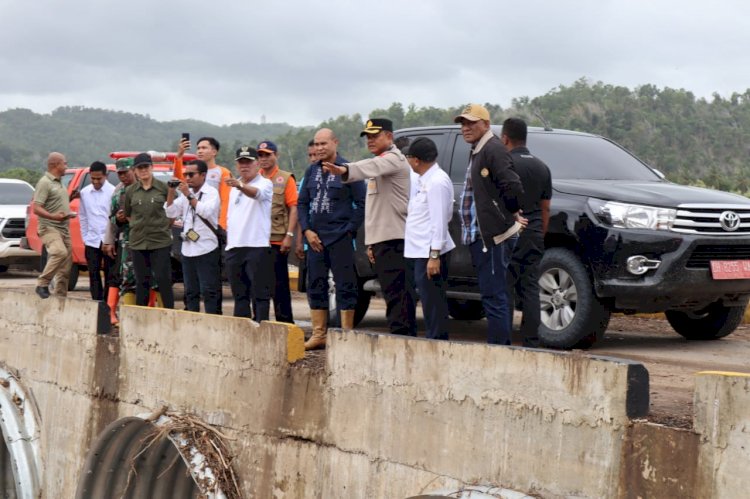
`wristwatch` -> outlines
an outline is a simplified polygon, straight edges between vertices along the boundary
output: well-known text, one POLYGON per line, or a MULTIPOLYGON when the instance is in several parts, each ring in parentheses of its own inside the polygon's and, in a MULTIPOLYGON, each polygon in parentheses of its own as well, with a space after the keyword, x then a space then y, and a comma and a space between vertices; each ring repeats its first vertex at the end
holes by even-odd
POLYGON ((431 249, 429 254, 429 258, 432 259, 439 259, 440 257, 440 251, 438 250, 431 249))
POLYGON ((194 199, 195 199, 195 195, 192 193, 190 193, 187 197, 188 200, 191 201, 194 199))
POLYGON ((290 237, 294 237, 294 233, 290 231, 289 231, 285 233, 287 234, 286 235, 290 237))

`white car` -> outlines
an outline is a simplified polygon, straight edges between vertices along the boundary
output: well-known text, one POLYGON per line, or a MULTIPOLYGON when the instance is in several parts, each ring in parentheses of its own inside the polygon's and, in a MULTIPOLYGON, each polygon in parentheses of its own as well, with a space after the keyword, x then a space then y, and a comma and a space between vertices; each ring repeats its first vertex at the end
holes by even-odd
POLYGON ((32 250, 20 248, 20 239, 25 236, 26 222, 26 210, 34 194, 34 188, 28 183, 21 180, 0 178, 0 272, 5 272, 10 265, 22 265, 32 267, 38 266, 39 255, 32 250))

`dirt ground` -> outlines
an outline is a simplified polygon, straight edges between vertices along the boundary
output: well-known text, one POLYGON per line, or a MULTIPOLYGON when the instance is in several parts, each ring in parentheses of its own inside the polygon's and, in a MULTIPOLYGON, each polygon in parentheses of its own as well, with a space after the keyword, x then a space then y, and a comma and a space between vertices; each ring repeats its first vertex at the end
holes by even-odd
POLYGON ((697 372, 708 371, 750 372, 750 325, 742 325, 731 335, 720 340, 704 342, 693 342, 685 340, 675 333, 665 319, 624 316, 613 316, 605 340, 591 349, 589 354, 604 355, 625 358, 642 362, 649 372, 650 384, 650 408, 649 420, 671 426, 692 428, 694 379, 697 372))

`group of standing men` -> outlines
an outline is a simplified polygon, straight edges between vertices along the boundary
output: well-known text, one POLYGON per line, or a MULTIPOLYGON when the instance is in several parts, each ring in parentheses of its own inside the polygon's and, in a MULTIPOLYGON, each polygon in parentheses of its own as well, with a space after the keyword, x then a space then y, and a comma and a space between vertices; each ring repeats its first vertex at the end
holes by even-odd
MULTIPOLYGON (((345 300, 342 310, 351 306, 352 299, 338 288, 351 289, 348 281, 349 255, 353 249, 348 239, 335 239, 336 248, 346 249, 346 257, 332 259, 324 253, 331 250, 319 239, 319 227, 340 224, 336 235, 341 238, 359 218, 358 183, 366 180, 365 211, 365 242, 368 256, 377 274, 387 306, 386 315, 391 333, 416 336, 415 303, 417 290, 422 303, 428 338, 448 339, 446 285, 449 256, 455 245, 448 230, 453 204, 453 187, 450 179, 437 163, 438 150, 435 143, 427 137, 419 137, 401 150, 394 145, 392 122, 386 119, 370 119, 362 132, 373 158, 350 163, 334 153, 324 154, 325 146, 317 134, 313 144, 319 150, 318 161, 308 168, 299 205, 300 225, 312 251, 308 251, 308 272, 317 277, 311 281, 322 283, 330 266, 337 286, 337 300, 345 300), (344 186, 350 186, 352 197, 343 198, 339 209, 331 209, 334 203, 325 195, 328 184, 340 189, 338 179, 339 175, 344 186), (327 206, 325 224, 319 222, 321 206, 327 206)), ((472 146, 460 202, 461 242, 468 247, 477 276, 483 305, 488 321, 488 343, 511 344, 513 289, 518 294, 524 317, 521 329, 525 346, 537 346, 539 321, 538 269, 543 249, 543 238, 548 223, 551 180, 548 168, 525 148, 527 129, 522 119, 506 119, 500 138, 492 132, 489 112, 482 105, 468 105, 456 119, 465 141, 472 146)), ((313 336, 306 344, 306 349, 324 347, 327 311, 323 311, 322 288, 315 284, 308 291, 312 312, 313 336)), ((347 314, 342 313, 342 327, 350 327, 347 314)), ((335 138, 329 130, 321 130, 325 137, 335 138)))
MULTIPOLYGON (((266 321, 273 296, 276 321, 293 322, 287 263, 297 225, 307 245, 308 295, 314 334, 304 345, 308 349, 325 347, 328 315, 328 274, 333 273, 343 329, 352 329, 358 292, 354 260, 356 234, 364 219, 367 254, 376 271, 387 306, 386 315, 391 333, 416 336, 415 306, 418 292, 422 302, 428 338, 448 339, 446 283, 450 252, 456 247, 448 231, 454 201, 452 181, 437 163, 438 149, 431 139, 421 136, 401 150, 394 145, 392 121, 378 118, 369 120, 361 133, 374 157, 351 163, 338 154, 338 139, 330 128, 318 130, 309 148, 309 164, 298 196, 294 175, 278 168, 276 144, 265 140, 256 148, 245 146, 236 151, 237 179, 214 161, 221 145, 211 136, 197 141, 197 159, 184 165, 182 159, 191 142, 182 139, 173 168, 177 181, 167 184, 144 176, 135 183, 128 171, 152 169, 151 158, 145 152, 116 166, 121 183, 116 189, 107 183, 104 164, 91 165, 92 185, 82 193, 81 223, 88 261, 99 261, 119 254, 119 293, 110 291, 108 300, 115 323, 116 296, 136 288, 136 304, 146 305, 150 287, 169 288, 165 305, 171 309, 171 284, 163 275, 165 244, 163 220, 182 219, 182 252, 186 310, 199 311, 201 295, 206 313, 221 314, 222 246, 225 253, 226 269, 235 302, 234 315, 266 321), (132 232, 122 245, 123 226, 140 233, 141 251, 131 273, 128 254, 132 248, 132 232)), ((537 346, 539 321, 538 269, 548 222, 551 185, 549 169, 526 149, 526 123, 516 118, 505 120, 500 138, 491 131, 489 113, 482 105, 471 104, 455 120, 471 152, 460 202, 461 242, 469 248, 488 322, 488 343, 511 344, 512 290, 516 290, 523 312, 522 331, 525 345, 537 346)), ((63 155, 51 153, 47 172, 38 185, 33 209, 40 217, 40 234, 51 257, 38 282, 37 293, 46 298, 50 276, 70 272, 70 238, 66 231, 69 217, 67 193, 58 180, 65 166, 63 155)), ((92 282, 92 298, 102 299, 103 290, 92 282)), ((100 275, 92 266, 90 274, 100 275)))

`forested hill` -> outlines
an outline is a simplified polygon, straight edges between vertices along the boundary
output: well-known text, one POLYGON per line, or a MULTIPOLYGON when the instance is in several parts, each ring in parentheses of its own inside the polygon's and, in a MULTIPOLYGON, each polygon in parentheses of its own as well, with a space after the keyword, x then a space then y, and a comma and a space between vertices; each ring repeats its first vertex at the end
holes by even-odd
MULTIPOLYGON (((644 85, 634 89, 591 82, 581 79, 568 86, 561 86, 542 96, 517 98, 505 109, 495 104, 486 104, 495 124, 510 116, 522 116, 530 125, 543 126, 542 118, 552 127, 590 132, 611 138, 666 174, 669 179, 683 183, 695 183, 747 194, 750 189, 750 90, 725 97, 697 98, 689 91, 644 85)), ((49 115, 39 115, 27 110, 17 109, 0 113, 0 170, 16 167, 41 169, 47 153, 54 149, 66 153, 71 164, 86 165, 113 150, 173 150, 182 131, 190 132, 194 139, 202 135, 213 135, 222 142, 221 164, 231 167, 233 150, 240 144, 270 138, 280 144, 282 165, 300 175, 306 164, 306 144, 312 137, 314 129, 323 126, 332 128, 341 140, 340 152, 351 161, 368 156, 359 132, 366 118, 358 114, 335 117, 315 126, 298 128, 283 124, 260 125, 249 123, 221 126, 193 120, 160 122, 141 115, 95 109, 68 107, 57 109, 49 115)), ((394 103, 387 109, 373 109, 369 115, 392 118, 395 128, 449 123, 465 103, 446 109, 430 107, 420 108, 394 103)))
POLYGON ((18 167, 34 169, 43 169, 49 151, 63 151, 71 165, 87 165, 96 160, 106 160, 109 152, 120 150, 143 151, 147 150, 166 151, 174 150, 182 132, 189 132, 193 140, 205 135, 217 137, 222 143, 222 151, 230 162, 233 158, 233 150, 240 144, 253 143, 281 135, 293 128, 288 124, 265 124, 243 123, 226 126, 218 126, 195 120, 160 122, 143 115, 114 111, 77 107, 61 107, 46 115, 38 114, 26 109, 16 109, 0 112, 0 170, 18 167))

